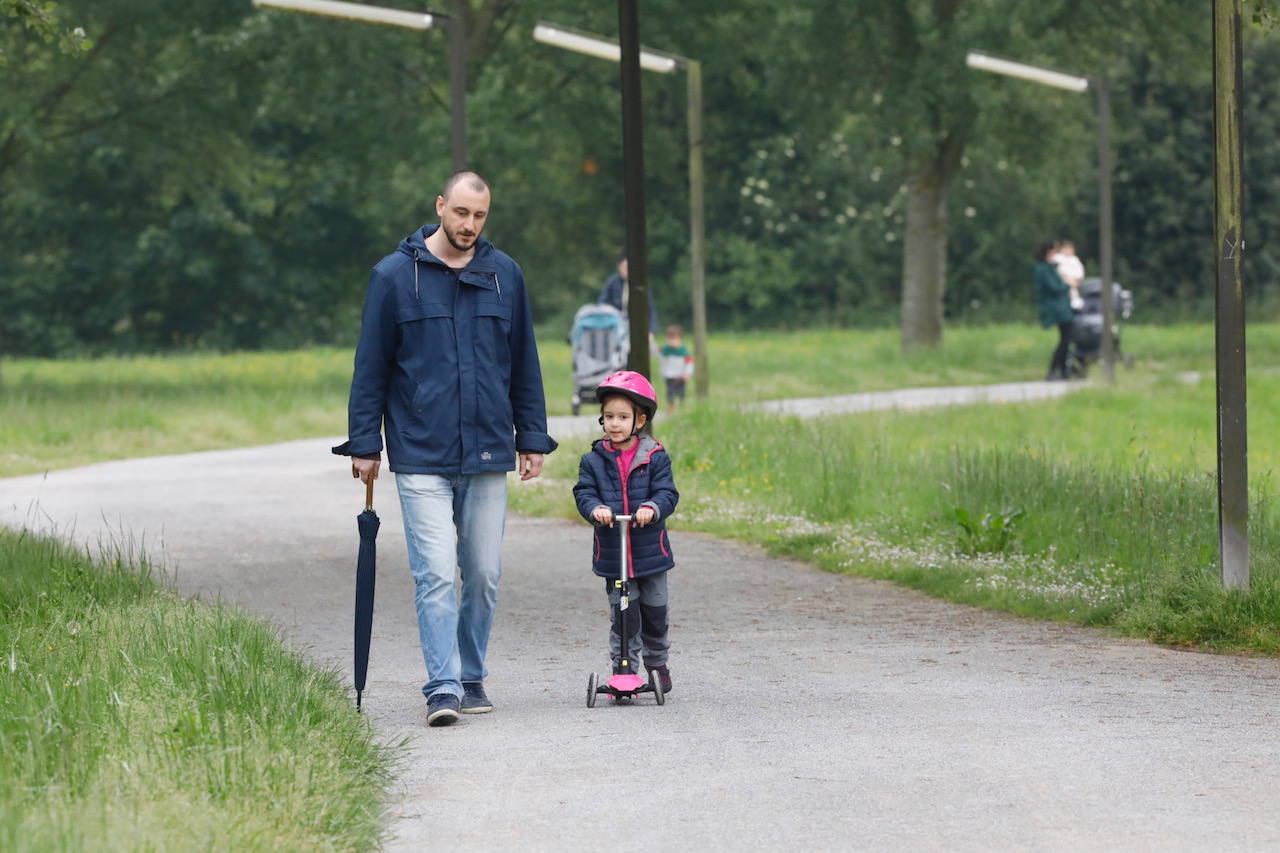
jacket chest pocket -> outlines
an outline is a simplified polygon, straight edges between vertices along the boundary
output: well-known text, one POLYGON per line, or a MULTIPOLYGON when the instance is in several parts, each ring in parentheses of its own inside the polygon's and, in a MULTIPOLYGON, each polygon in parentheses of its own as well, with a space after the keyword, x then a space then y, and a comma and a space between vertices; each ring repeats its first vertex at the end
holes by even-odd
POLYGON ((447 303, 437 302, 413 302, 399 308, 396 319, 397 328, 402 335, 413 328, 413 324, 425 320, 451 320, 453 316, 453 306, 447 303))
POLYGON ((639 499, 647 499, 649 494, 650 479, 648 465, 632 470, 628 477, 627 484, 627 489, 629 497, 639 499))
POLYGON ((438 359, 440 351, 453 340, 453 305, 441 302, 412 302, 399 308, 396 317, 397 347, 402 364, 415 365, 421 362, 431 363, 438 359))
POLYGON ((512 314, 510 306, 496 302, 479 301, 474 304, 474 344, 477 358, 484 363, 496 365, 502 370, 502 378, 508 378, 511 361, 510 338, 512 322, 512 314))
POLYGON ((411 429, 420 430, 425 408, 441 402, 441 389, 437 384, 429 382, 425 366, 453 360, 449 355, 453 348, 453 305, 442 302, 415 302, 402 305, 396 313, 397 357, 407 374, 394 383, 394 392, 400 399, 406 415, 399 425, 402 432, 411 429))
POLYGON ((496 302, 480 301, 475 304, 475 314, 478 322, 495 321, 502 325, 504 329, 509 329, 511 324, 511 306, 496 302))

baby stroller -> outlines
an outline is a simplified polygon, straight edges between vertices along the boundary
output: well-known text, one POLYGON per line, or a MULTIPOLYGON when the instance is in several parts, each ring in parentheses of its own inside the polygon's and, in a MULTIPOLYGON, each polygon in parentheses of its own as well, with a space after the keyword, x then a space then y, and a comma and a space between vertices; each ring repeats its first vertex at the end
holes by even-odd
MULTIPOLYGON (((1081 308, 1076 309, 1072 324, 1070 348, 1067 359, 1067 375, 1072 378, 1083 378, 1091 364, 1097 361, 1101 350, 1103 324, 1102 283, 1099 277, 1089 277, 1082 280, 1079 291, 1083 304, 1081 308)), ((1129 366, 1133 358, 1123 353, 1120 347, 1119 323, 1131 317, 1133 302, 1131 292, 1113 280, 1113 323, 1112 330, 1116 358, 1129 366)))
POLYGON ((580 414, 581 404, 596 402, 595 388, 611 374, 625 368, 629 353, 629 324, 622 312, 607 304, 590 303, 579 308, 575 315, 569 338, 571 347, 573 391, 571 397, 571 410, 574 415, 580 414))

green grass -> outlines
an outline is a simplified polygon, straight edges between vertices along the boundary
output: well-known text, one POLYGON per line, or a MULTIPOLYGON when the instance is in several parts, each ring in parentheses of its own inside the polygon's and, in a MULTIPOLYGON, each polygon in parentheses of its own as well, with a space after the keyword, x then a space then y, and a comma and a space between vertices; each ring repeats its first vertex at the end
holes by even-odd
POLYGON ((331 349, 314 349, 287 353, 198 354, 82 361, 6 360, 1 367, 5 384, 0 393, 0 477, 117 459, 265 444, 287 439, 345 433, 346 392, 350 382, 351 352, 331 349))
POLYGON ((376 744, 365 720, 353 713, 336 673, 317 671, 283 648, 274 630, 235 610, 183 601, 150 580, 145 561, 136 566, 124 555, 94 563, 79 552, 46 539, 0 529, 0 850, 366 850, 377 846, 381 837, 382 796, 389 779, 390 752, 376 744))
MULTIPOLYGON (((805 421, 719 407, 701 407, 658 423, 659 437, 669 446, 683 499, 672 526, 744 539, 837 571, 887 578, 955 601, 1102 626, 1166 643, 1275 654, 1280 651, 1280 522, 1272 502, 1280 412, 1266 402, 1280 394, 1280 376, 1261 372, 1250 380, 1250 397, 1263 402, 1251 411, 1252 553, 1253 588, 1248 595, 1222 593, 1216 579, 1214 388, 1208 379, 1194 384, 1130 375, 1113 388, 1085 390, 1058 400, 1031 404, 962 407, 914 413, 880 413, 805 421), (958 508, 974 519, 1020 510, 1011 544, 992 553, 965 553, 971 544, 955 517, 958 508)), ((576 517, 568 491, 576 472, 577 447, 552 456, 542 488, 514 490, 515 506, 525 512, 576 517)))
MULTIPOLYGON (((6 360, 0 367, 0 476, 11 476, 115 459, 265 444, 288 439, 343 435, 352 356, 348 349, 318 348, 300 351, 228 354, 193 354, 84 361, 6 360)), ((1053 334, 1028 324, 949 329, 941 349, 901 355, 896 330, 829 330, 713 335, 709 347, 713 396, 720 401, 741 401, 921 386, 1016 381, 1042 378, 1053 334)), ((1132 375, 1149 379, 1184 370, 1213 368, 1213 328, 1204 326, 1126 327, 1123 347, 1138 359, 1132 375)), ((567 414, 571 389, 571 356, 562 331, 543 331, 539 336, 549 413, 567 414)), ((1249 326, 1250 365, 1280 365, 1280 323, 1249 326)))
MULTIPOLYGON (((1107 626, 1168 642, 1273 652, 1280 648, 1271 605, 1277 549, 1272 473, 1277 465, 1276 367, 1280 365, 1280 324, 1254 324, 1248 330, 1254 588, 1248 596, 1223 594, 1213 577, 1216 546, 1214 416, 1212 326, 1125 327, 1122 347, 1136 362, 1119 370, 1115 387, 1081 391, 1059 401, 1014 406, 979 406, 909 414, 883 413, 806 422, 776 419, 734 408, 752 400, 918 386, 1027 380, 1042 377, 1053 335, 1030 324, 951 329, 938 350, 902 355, 896 331, 825 330, 713 335, 710 348, 714 398, 672 418, 659 415, 659 434, 671 444, 685 500, 676 524, 749 539, 837 570, 888 577, 956 600, 1107 626), (956 510, 979 520, 989 513, 1020 511, 1010 543, 995 554, 966 554, 956 510), (1187 370, 1204 374, 1191 385, 1178 376, 1187 370)), ((84 362, 14 361, 5 363, 0 476, 115 458, 342 434, 351 353, 319 349, 293 353, 194 355, 84 362)), ((553 454, 542 487, 514 490, 513 502, 522 511, 572 515, 569 492, 579 447, 553 454)), ((569 352, 559 331, 540 335, 549 410, 566 413, 570 386, 569 352)))

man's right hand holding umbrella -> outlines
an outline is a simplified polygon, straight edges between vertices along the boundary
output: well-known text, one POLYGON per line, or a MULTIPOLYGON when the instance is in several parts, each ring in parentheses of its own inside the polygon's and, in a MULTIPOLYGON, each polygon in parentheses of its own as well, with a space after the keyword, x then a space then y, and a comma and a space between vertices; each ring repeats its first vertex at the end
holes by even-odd
POLYGON ((352 476, 359 479, 367 485, 371 479, 377 479, 379 473, 380 463, 380 454, 367 457, 352 457, 352 476))

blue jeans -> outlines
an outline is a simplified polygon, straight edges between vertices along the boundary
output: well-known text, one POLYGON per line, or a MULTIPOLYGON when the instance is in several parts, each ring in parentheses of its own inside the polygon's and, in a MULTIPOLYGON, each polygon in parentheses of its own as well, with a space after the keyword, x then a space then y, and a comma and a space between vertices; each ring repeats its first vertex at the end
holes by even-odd
POLYGON ((415 585, 415 603, 421 646, 429 679, 422 689, 426 697, 442 691, 462 697, 461 682, 480 681, 487 675, 484 663, 501 573, 501 549, 506 513, 506 474, 500 472, 445 477, 427 474, 397 474, 396 479, 404 522, 410 569, 415 585), (461 596, 454 590, 456 578, 461 578, 461 596))

